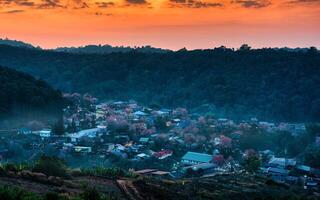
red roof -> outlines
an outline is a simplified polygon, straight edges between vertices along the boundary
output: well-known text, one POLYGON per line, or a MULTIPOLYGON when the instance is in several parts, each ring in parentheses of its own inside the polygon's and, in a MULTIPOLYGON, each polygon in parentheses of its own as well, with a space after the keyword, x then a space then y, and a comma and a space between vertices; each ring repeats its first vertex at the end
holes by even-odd
POLYGON ((174 152, 170 150, 164 150, 162 151, 156 152, 152 155, 158 158, 160 158, 167 155, 170 155, 174 152))

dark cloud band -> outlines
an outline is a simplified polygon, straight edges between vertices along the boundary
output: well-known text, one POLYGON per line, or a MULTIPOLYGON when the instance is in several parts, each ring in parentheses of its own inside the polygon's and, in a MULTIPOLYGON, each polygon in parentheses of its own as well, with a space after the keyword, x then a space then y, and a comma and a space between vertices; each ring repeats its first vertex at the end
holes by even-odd
POLYGON ((221 3, 217 3, 207 2, 196 0, 169 0, 169 3, 171 7, 179 7, 196 8, 201 8, 216 7, 220 7, 225 6, 221 3))
POLYGON ((230 3, 238 4, 242 6, 242 7, 249 8, 262 8, 267 7, 271 5, 271 2, 268 0, 234 0, 230 3))

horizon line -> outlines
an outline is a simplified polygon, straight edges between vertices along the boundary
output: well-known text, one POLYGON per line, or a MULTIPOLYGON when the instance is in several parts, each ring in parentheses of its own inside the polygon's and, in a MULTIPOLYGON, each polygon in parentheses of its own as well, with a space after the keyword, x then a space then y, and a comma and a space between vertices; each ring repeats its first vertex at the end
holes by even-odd
POLYGON ((171 51, 175 52, 180 50, 185 49, 189 51, 198 50, 208 50, 217 48, 224 47, 228 49, 238 50, 243 45, 247 45, 252 49, 258 50, 259 49, 286 49, 284 48, 293 49, 309 49, 313 47, 320 51, 320 46, 266 46, 256 47, 251 45, 247 43, 244 43, 241 45, 236 47, 229 47, 224 45, 220 45, 214 46, 207 48, 187 48, 186 46, 174 49, 170 48, 164 47, 153 46, 149 44, 139 45, 113 45, 109 43, 103 43, 105 44, 99 43, 100 44, 94 43, 80 44, 76 46, 74 45, 69 45, 71 46, 65 45, 59 45, 52 47, 47 48, 37 44, 23 40, 13 39, 6 37, 2 37, 4 38, 0 38, 0 40, 6 40, 25 43, 25 44, 33 46, 35 48, 39 48, 43 50, 56 50, 60 48, 83 48, 89 46, 109 46, 113 48, 116 47, 120 47, 136 49, 139 48, 148 47, 165 50, 171 51))

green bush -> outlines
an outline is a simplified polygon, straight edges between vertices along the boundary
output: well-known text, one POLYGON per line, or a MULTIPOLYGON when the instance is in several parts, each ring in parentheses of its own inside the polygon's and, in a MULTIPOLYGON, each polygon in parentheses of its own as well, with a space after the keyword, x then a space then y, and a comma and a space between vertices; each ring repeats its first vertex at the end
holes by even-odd
POLYGON ((32 193, 22 190, 18 188, 15 188, 7 186, 1 186, 0 189, 0 200, 41 200, 41 197, 38 196, 32 193))
POLYGON ((18 171, 18 167, 14 164, 10 163, 8 163, 4 165, 4 169, 7 171, 17 172, 18 171))
POLYGON ((86 168, 81 169, 81 173, 85 175, 98 176, 102 176, 111 178, 120 177, 126 176, 128 174, 125 171, 119 168, 112 168, 96 167, 98 168, 90 169, 84 169, 86 168))
POLYGON ((87 188, 82 194, 81 196, 83 200, 101 200, 101 196, 98 191, 94 188, 87 188))
POLYGON ((64 161, 63 160, 56 157, 42 156, 41 157, 35 165, 32 171, 36 172, 40 172, 45 174, 49 176, 67 177, 67 168, 64 161))

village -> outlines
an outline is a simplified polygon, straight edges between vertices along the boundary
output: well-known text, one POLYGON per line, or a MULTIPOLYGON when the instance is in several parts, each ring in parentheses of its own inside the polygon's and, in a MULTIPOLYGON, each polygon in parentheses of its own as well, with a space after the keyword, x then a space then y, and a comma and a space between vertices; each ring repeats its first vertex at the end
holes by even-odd
MULTIPOLYGON (((268 177, 276 182, 299 185, 306 189, 319 189, 320 177, 320 170, 310 167, 297 158, 288 156, 286 148, 282 153, 276 153, 269 149, 253 148, 245 149, 247 133, 256 131, 271 137, 279 132, 289 132, 294 138, 306 133, 306 128, 304 124, 298 123, 275 123, 260 121, 255 118, 239 121, 194 113, 189 113, 187 109, 183 108, 170 109, 162 108, 156 105, 143 106, 134 101, 112 101, 101 103, 89 95, 70 94, 66 97, 74 103, 64 110, 62 135, 55 127, 46 127, 40 124, 34 123, 32 127, 20 127, 16 133, 0 138, 0 155, 1 163, 10 162, 31 162, 43 154, 54 156, 64 159, 69 165, 75 168, 86 167, 110 167, 114 166, 133 171, 138 174, 163 179, 175 179, 214 176, 218 174, 225 174, 246 172, 268 177)), ((316 137, 313 145, 320 145, 320 138, 316 137)))

